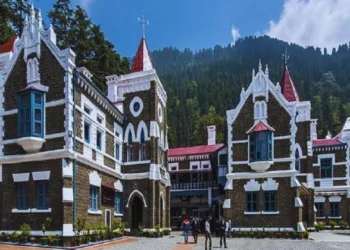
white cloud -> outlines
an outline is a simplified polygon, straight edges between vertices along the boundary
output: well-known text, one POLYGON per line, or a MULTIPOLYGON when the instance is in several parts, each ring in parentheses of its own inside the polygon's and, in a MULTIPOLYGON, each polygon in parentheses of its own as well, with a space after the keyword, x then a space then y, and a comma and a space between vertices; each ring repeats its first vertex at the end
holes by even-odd
POLYGON ((95 0, 79 0, 79 4, 87 13, 89 10, 89 8, 94 1, 95 0))
POLYGON ((240 32, 239 34, 239 29, 234 26, 232 26, 231 32, 232 36, 232 40, 231 45, 235 45, 235 43, 240 36, 241 38, 240 32))
POLYGON ((288 42, 292 42, 304 46, 312 45, 322 48, 326 47, 329 53, 334 47, 338 49, 338 45, 350 42, 350 0, 286 0, 284 4, 283 11, 280 18, 277 22, 271 21, 269 23, 269 27, 266 33, 268 35, 288 42))

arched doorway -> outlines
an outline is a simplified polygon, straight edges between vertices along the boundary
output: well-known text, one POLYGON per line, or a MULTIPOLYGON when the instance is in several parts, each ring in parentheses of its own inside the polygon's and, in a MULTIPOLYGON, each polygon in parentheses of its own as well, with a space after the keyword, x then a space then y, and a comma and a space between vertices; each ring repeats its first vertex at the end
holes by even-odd
POLYGON ((143 222, 143 207, 144 205, 140 197, 139 196, 135 196, 132 203, 132 209, 131 207, 132 215, 131 213, 132 221, 132 229, 137 229, 141 223, 142 226, 143 222))
POLYGON ((163 198, 161 195, 160 200, 160 226, 161 228, 165 227, 163 225, 163 216, 164 218, 163 212, 164 208, 163 203, 163 198))

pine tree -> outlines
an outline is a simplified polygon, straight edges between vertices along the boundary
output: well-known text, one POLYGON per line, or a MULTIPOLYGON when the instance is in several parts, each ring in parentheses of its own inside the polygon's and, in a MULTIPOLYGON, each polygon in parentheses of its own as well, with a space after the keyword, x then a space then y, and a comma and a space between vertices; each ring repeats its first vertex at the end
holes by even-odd
POLYGON ((0 2, 0 21, 1 19, 0 26, 0 45, 3 44, 10 39, 10 38, 15 36, 15 32, 14 31, 10 25, 11 18, 13 14, 12 13, 11 4, 11 0, 4 0, 0 2))

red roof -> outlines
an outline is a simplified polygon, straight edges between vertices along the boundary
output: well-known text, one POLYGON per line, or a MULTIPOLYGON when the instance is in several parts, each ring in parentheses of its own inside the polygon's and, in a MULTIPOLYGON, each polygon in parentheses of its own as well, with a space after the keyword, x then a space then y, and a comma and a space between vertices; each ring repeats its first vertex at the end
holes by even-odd
POLYGON ((10 39, 5 43, 1 46, 0 47, 0 54, 9 52, 13 51, 14 43, 16 39, 16 37, 14 37, 10 39))
POLYGON ((298 101, 300 100, 297 92, 289 73, 288 68, 286 65, 285 67, 280 84, 282 93, 286 99, 286 100, 290 102, 294 101, 298 101))
POLYGON ((168 154, 169 157, 180 156, 188 155, 207 154, 214 152, 220 149, 225 145, 223 144, 217 144, 213 145, 206 145, 189 147, 175 148, 169 149, 168 154))
POLYGON ((339 145, 344 144, 344 143, 335 138, 331 138, 329 139, 319 139, 313 140, 312 145, 313 143, 313 147, 330 146, 339 145))
POLYGON ((137 52, 133 63, 132 70, 130 70, 134 73, 135 72, 139 72, 152 69, 154 67, 153 66, 148 50, 146 42, 144 37, 142 37, 140 44, 139 44, 137 52))
POLYGON ((42 90, 35 88, 37 87, 31 86, 27 86, 27 87, 20 89, 16 91, 17 93, 26 91, 27 90, 35 90, 40 91, 42 90))
POLYGON ((263 121, 259 121, 258 123, 248 130, 247 134, 254 132, 265 131, 275 131, 275 129, 270 126, 269 125, 264 123, 263 121))

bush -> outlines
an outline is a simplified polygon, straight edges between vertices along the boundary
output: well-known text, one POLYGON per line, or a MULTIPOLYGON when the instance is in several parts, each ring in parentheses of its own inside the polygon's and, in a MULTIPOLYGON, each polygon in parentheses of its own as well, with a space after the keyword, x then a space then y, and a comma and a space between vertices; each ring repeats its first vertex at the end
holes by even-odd
POLYGON ((347 222, 346 222, 343 220, 342 219, 339 223, 340 228, 343 229, 347 228, 348 226, 347 222))
POLYGON ((309 233, 310 232, 307 231, 303 232, 303 238, 304 238, 308 239, 309 237, 309 233))
POLYGON ((337 224, 335 221, 331 220, 329 221, 329 225, 330 225, 333 230, 337 224))

